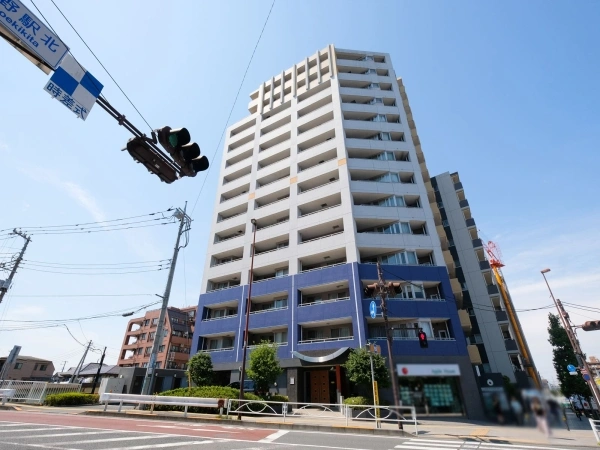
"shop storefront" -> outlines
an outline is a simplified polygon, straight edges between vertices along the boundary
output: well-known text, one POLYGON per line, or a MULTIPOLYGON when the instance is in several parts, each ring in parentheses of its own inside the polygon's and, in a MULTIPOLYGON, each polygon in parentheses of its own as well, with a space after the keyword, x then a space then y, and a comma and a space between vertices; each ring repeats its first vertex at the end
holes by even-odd
POLYGON ((434 414, 463 413, 463 404, 459 381, 460 371, 458 364, 397 364, 400 400, 403 405, 415 406, 418 414, 434 414))

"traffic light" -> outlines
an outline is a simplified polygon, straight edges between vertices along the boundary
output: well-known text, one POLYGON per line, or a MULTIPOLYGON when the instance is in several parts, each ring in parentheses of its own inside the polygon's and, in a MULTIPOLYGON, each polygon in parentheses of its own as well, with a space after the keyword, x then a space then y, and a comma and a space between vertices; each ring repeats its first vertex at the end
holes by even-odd
POLYGON ((200 148, 197 143, 191 141, 190 133, 186 128, 172 129, 168 126, 158 130, 158 140, 163 147, 171 156, 176 164, 180 166, 181 170, 185 176, 193 177, 199 172, 207 170, 209 166, 209 159, 205 156, 201 156, 200 148))
POLYGON ((377 283, 373 283, 366 286, 364 290, 365 298, 374 298, 375 295, 378 291, 378 285, 377 283))
POLYGON ((144 165, 148 170, 150 172, 156 175, 164 182, 171 183, 179 179, 177 167, 167 158, 159 152, 155 151, 144 138, 138 137, 130 139, 127 143, 126 149, 134 160, 144 165))
POLYGON ((595 320, 597 321, 588 321, 584 323, 581 327, 584 331, 593 331, 600 330, 600 320, 595 320))
POLYGON ((428 348, 428 344, 427 337, 423 329, 419 329, 418 334, 419 343, 421 348, 428 348))

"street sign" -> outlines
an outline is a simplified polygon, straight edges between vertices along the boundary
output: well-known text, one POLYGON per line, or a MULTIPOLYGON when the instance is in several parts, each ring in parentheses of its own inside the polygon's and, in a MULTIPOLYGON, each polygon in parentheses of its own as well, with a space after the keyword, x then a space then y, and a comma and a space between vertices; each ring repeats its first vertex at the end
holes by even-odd
POLYGON ((567 366, 567 370, 570 372, 574 372, 576 371, 576 367, 574 365, 570 364, 568 365, 567 366))
POLYGON ((375 318, 377 314, 377 307, 375 301, 371 301, 370 304, 369 309, 371 318, 375 318))
POLYGON ((67 53, 69 49, 49 28, 26 7, 22 4, 20 0, 0 0, 0 24, 18 38, 18 43, 28 48, 52 68, 56 69, 62 59, 67 53))
POLYGON ((80 65, 71 54, 67 54, 64 58, 60 65, 56 70, 44 88, 52 97, 57 99, 84 121, 103 89, 103 85, 80 65))

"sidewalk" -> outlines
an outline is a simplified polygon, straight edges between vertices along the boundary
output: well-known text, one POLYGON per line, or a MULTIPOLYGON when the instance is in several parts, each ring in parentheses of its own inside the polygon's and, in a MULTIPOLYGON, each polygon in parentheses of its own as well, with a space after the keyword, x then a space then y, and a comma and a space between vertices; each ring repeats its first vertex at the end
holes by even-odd
MULTIPOLYGON (((501 426, 494 423, 474 421, 459 417, 447 418, 426 418, 418 420, 418 438, 459 439, 500 444, 518 444, 536 446, 548 446, 586 448, 599 448, 587 419, 580 421, 573 415, 568 418, 571 432, 565 426, 552 428, 553 436, 548 439, 532 426, 501 426)), ((322 414, 318 411, 300 416, 288 416, 285 420, 281 417, 267 416, 242 416, 242 420, 238 421, 236 416, 218 418, 217 416, 204 414, 189 414, 187 419, 183 417, 183 413, 173 412, 157 412, 141 411, 130 409, 117 413, 114 406, 105 411, 88 407, 79 413, 91 415, 124 416, 130 418, 178 421, 187 421, 217 425, 231 425, 248 426, 259 425, 267 428, 310 431, 388 435, 395 435, 408 438, 415 438, 415 424, 404 423, 404 432, 398 429, 397 424, 383 423, 378 430, 373 422, 355 421, 349 419, 346 426, 346 419, 340 415, 322 414)))

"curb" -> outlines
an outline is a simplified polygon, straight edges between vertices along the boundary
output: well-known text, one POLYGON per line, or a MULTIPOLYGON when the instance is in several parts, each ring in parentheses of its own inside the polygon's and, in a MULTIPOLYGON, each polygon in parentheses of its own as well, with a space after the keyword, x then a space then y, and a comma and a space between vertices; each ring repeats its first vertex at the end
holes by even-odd
POLYGON ((208 417, 189 417, 159 415, 155 413, 150 414, 128 411, 122 413, 107 411, 87 410, 80 414, 87 415, 117 417, 133 417, 138 419, 155 420, 163 420, 202 423, 224 425, 233 425, 252 428, 258 426, 271 429, 313 431, 344 433, 374 435, 385 435, 411 438, 415 438, 415 436, 402 430, 395 430, 368 428, 347 426, 335 426, 304 424, 273 422, 239 421, 235 419, 223 419, 208 417))
POLYGON ((0 405, 0 410, 19 411, 23 410, 19 407, 14 405, 10 405, 6 404, 8 405, 0 405))

